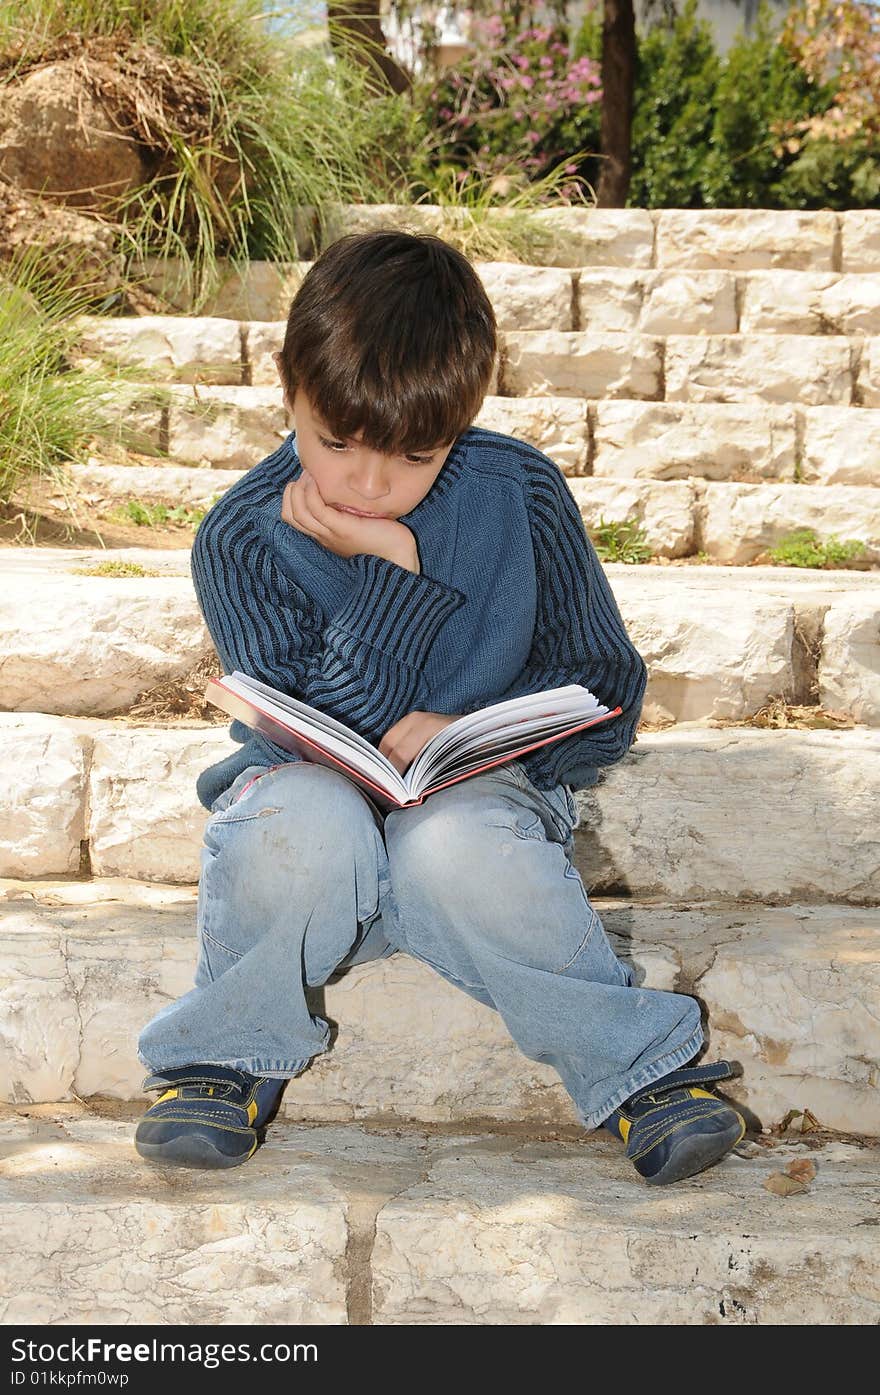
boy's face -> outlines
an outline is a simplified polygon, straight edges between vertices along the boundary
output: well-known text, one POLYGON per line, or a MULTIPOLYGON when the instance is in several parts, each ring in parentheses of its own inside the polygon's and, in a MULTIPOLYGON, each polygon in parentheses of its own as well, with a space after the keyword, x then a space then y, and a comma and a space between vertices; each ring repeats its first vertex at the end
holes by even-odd
POLYGON ((439 473, 454 442, 408 455, 386 455, 362 445, 356 437, 341 442, 315 412, 304 392, 298 389, 292 402, 286 399, 295 423, 297 453, 304 470, 311 476, 325 504, 354 514, 395 518, 408 514, 427 495, 439 473))

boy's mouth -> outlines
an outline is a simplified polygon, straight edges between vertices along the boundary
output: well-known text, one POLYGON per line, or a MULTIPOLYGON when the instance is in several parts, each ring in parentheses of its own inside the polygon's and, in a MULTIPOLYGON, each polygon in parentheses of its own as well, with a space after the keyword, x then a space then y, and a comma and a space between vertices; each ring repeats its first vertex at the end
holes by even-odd
POLYGON ((386 518, 391 516, 387 514, 358 510, 348 506, 335 503, 331 506, 340 511, 352 514, 356 516, 378 518, 386 518))

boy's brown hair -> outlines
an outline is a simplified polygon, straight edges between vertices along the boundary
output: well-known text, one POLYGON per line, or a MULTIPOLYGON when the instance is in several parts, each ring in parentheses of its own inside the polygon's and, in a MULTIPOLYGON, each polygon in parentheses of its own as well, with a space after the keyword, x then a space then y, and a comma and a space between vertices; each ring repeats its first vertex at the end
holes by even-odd
POLYGON ((450 443, 469 426, 480 409, 492 375, 497 343, 496 318, 482 283, 467 259, 439 237, 382 230, 344 236, 329 246, 314 262, 291 304, 278 370, 290 401, 300 388, 331 431, 343 440, 360 432, 365 445, 388 454, 412 453, 450 443))

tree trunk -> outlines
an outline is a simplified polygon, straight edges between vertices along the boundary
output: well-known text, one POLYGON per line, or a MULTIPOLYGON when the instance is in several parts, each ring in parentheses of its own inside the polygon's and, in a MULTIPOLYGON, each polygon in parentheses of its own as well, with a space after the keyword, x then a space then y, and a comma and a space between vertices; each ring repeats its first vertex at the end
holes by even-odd
POLYGON ((398 93, 408 91, 412 85, 411 75, 389 54, 381 21, 380 0, 340 0, 339 4, 328 0, 328 22, 331 47, 342 56, 362 64, 372 72, 378 84, 398 93))
POLYGON ((631 134, 636 65, 636 47, 634 13, 632 0, 604 0, 601 75, 603 93, 600 143, 603 159, 597 191, 598 205, 602 207, 625 207, 631 174, 631 134))

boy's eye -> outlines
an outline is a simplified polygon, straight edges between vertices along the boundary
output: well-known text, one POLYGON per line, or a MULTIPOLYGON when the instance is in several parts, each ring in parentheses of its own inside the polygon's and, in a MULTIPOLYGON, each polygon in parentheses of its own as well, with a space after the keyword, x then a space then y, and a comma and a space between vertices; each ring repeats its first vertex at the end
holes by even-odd
MULTIPOLYGON (((347 451, 347 446, 345 441, 332 441, 331 438, 318 435, 318 441, 329 451, 347 451)), ((430 465, 435 456, 430 455, 403 455, 408 465, 430 465)))

